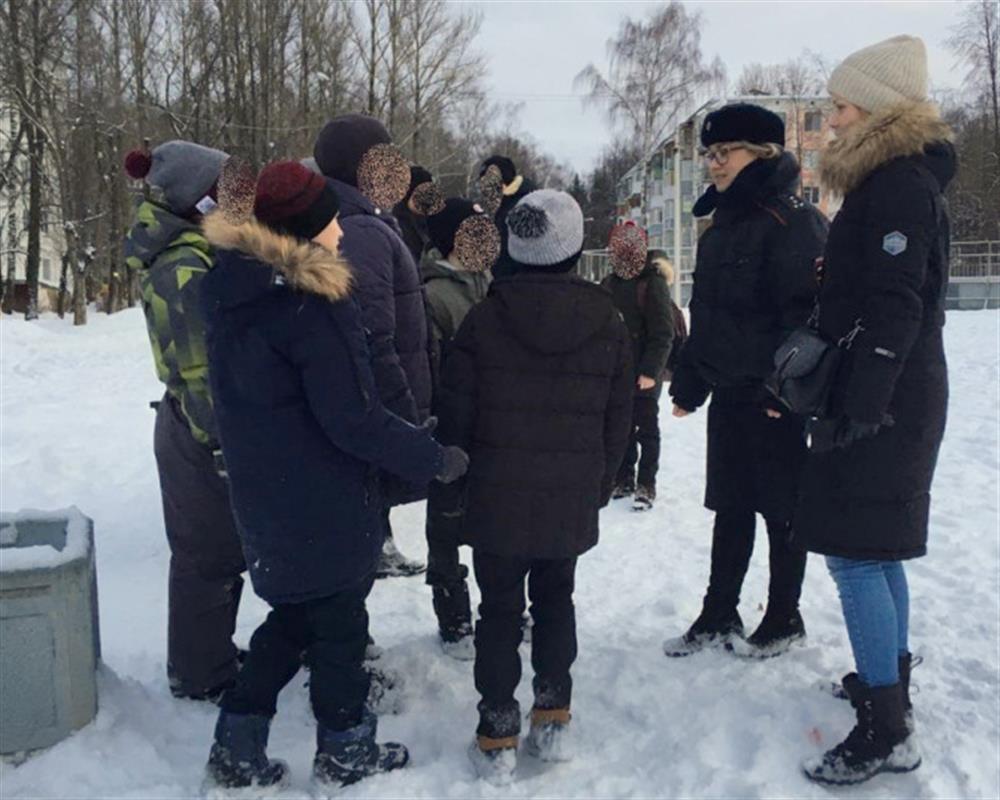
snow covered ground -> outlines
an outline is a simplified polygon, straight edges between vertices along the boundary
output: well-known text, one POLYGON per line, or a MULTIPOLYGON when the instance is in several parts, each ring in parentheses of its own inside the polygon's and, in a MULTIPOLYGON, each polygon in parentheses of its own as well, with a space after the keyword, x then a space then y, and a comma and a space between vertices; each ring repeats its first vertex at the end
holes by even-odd
MULTIPOLYGON (((465 754, 477 717, 470 665, 445 658, 436 644, 430 594, 420 578, 379 581, 370 600, 374 636, 386 648, 385 661, 408 675, 403 713, 381 719, 380 733, 411 746, 412 767, 350 787, 344 797, 824 797, 834 793, 808 783, 798 772, 799 759, 840 740, 852 724, 850 707, 816 690, 816 682, 837 678, 853 666, 834 587, 820 560, 811 558, 802 601, 809 644, 775 661, 748 664, 718 651, 670 661, 661 655, 661 640, 681 632, 698 612, 707 577, 711 517, 702 507, 705 415, 675 421, 663 405, 664 452, 659 504, 651 514, 637 516, 618 504, 604 513, 601 544, 580 562, 577 595, 580 654, 575 670, 574 720, 579 754, 573 763, 543 769, 523 758, 520 781, 504 792, 475 782, 465 754)), ((212 707, 170 699, 165 676, 167 557, 152 450, 153 413, 147 403, 160 395, 139 310, 108 317, 94 314, 84 330, 50 317, 31 324, 6 317, 0 322, 2 509, 59 508, 74 504, 95 520, 104 665, 99 681, 101 710, 94 724, 19 766, 0 764, 0 797, 185 798, 197 795, 215 716, 212 707)), ((1000 687, 998 683, 1000 573, 998 498, 998 383, 1000 316, 996 311, 951 313, 946 331, 952 378, 952 410, 935 486, 930 555, 908 566, 912 597, 912 648, 926 660, 914 675, 916 716, 925 764, 910 776, 880 776, 861 788, 835 793, 850 797, 1000 797, 1000 687)), ((313 724, 301 675, 283 694, 271 738, 271 754, 289 760, 294 775, 288 798, 306 795, 313 745, 313 724)), ((748 627, 757 624, 766 595, 767 545, 762 529, 740 608, 748 627)), ((423 507, 413 505, 393 513, 398 542, 406 554, 423 554, 423 507)), ((267 608, 247 591, 237 636, 246 641, 267 608)), ((519 696, 525 709, 531 704, 528 658, 519 696)))

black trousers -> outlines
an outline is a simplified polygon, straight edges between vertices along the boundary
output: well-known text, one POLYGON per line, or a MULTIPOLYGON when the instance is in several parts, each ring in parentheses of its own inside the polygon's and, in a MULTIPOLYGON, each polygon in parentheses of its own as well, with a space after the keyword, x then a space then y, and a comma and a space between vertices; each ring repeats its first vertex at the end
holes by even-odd
POLYGON ((368 639, 368 617, 365 602, 373 584, 373 576, 369 576, 358 587, 326 597, 301 603, 277 605, 253 634, 248 655, 234 687, 224 694, 220 707, 227 712, 273 716, 280 691, 295 676, 302 664, 303 652, 310 671, 310 701, 319 724, 337 732, 360 724, 369 689, 370 678, 363 665, 368 639))
POLYGON ((627 448, 619 473, 619 483, 635 477, 636 464, 638 460, 638 471, 637 484, 654 488, 659 465, 661 441, 658 417, 659 413, 659 396, 655 393, 636 394, 634 400, 632 426, 627 448))
MULTIPOLYGON (((710 582, 705 602, 708 608, 723 615, 736 611, 742 587, 754 546, 756 519, 755 511, 743 509, 727 509, 716 513, 713 534, 710 582)), ((791 545, 789 523, 766 519, 769 542, 769 558, 770 576, 768 598, 768 610, 779 612, 790 612, 797 609, 806 565, 806 551, 791 545)))
POLYGON ((576 558, 549 560, 516 559, 484 553, 477 550, 474 554, 474 568, 481 595, 480 615, 475 632, 476 657, 474 670, 476 687, 482 698, 479 704, 480 719, 477 734, 492 738, 515 736, 520 732, 520 709, 514 695, 521 678, 522 666, 518 648, 522 638, 522 617, 525 607, 525 581, 526 577, 533 621, 531 653, 535 707, 549 709, 569 708, 573 684, 569 671, 577 655, 575 612, 572 597, 574 589, 576 558))
POLYGON ((466 571, 461 568, 459 554, 461 523, 460 498, 457 494, 457 489, 450 485, 445 485, 435 482, 430 487, 427 501, 425 531, 428 547, 428 567, 425 582, 430 585, 453 585, 464 579, 466 571))
POLYGON ((244 558, 230 503, 228 484, 216 472, 211 449, 194 439, 176 401, 167 394, 158 407, 154 436, 154 450, 158 468, 166 533, 171 553, 168 589, 168 634, 167 651, 168 673, 172 684, 185 693, 199 693, 214 689, 235 677, 238 667, 237 650, 232 640, 243 583, 244 558))

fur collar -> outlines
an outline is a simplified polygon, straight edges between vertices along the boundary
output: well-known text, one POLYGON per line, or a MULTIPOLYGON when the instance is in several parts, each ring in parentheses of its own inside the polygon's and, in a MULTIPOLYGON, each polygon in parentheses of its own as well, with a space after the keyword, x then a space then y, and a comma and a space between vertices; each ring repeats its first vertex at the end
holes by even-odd
POLYGON ((935 106, 929 103, 910 103, 873 114, 830 143, 822 155, 820 166, 821 181, 829 189, 844 196, 858 186, 866 177, 883 164, 897 158, 922 154, 929 143, 951 140, 950 129, 941 119, 935 106))
POLYGON ((325 297, 333 301, 341 300, 350 294, 352 279, 350 268, 342 257, 314 244, 276 232, 252 218, 240 224, 234 224, 227 220, 222 213, 217 212, 206 216, 202 226, 207 239, 215 248, 238 250, 278 270, 295 289, 325 297))
POLYGON ((504 196, 514 196, 520 189, 524 180, 523 176, 517 175, 508 185, 503 188, 502 192, 504 196))

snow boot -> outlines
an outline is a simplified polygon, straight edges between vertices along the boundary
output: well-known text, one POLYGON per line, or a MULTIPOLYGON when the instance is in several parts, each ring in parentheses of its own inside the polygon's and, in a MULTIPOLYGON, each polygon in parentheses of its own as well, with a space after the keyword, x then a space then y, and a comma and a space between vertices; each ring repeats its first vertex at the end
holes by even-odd
POLYGON ((627 476, 619 478, 614 487, 612 493, 612 499, 621 499, 629 497, 635 492, 635 481, 634 477, 627 476))
POLYGON ((226 790, 272 787, 281 788, 288 784, 288 766, 282 761, 268 759, 266 752, 271 718, 263 715, 239 714, 221 711, 215 729, 215 738, 210 751, 203 788, 204 793, 225 794, 226 790))
POLYGON ((468 753, 479 778, 494 786, 506 786, 513 782, 517 761, 518 736, 514 736, 496 739, 483 736, 477 736, 476 740, 471 743, 468 753))
MULTIPOLYGON (((914 657, 911 652, 899 657, 898 663, 899 681, 903 689, 905 713, 908 727, 911 732, 915 730, 910 692, 911 672, 914 667, 918 666, 923 662, 923 658, 919 656, 914 657)), ((839 683, 831 683, 826 686, 830 694, 836 698, 851 701, 854 706, 853 698, 857 693, 857 687, 862 685, 859 676, 855 671, 845 675, 839 683)))
POLYGON ((392 536, 387 536, 383 544, 382 551, 375 575, 376 579, 391 577, 408 577, 421 574, 426 571, 426 566, 423 562, 409 559, 400 552, 396 546, 392 536))
POLYGON ((705 608, 689 629, 683 636, 669 639, 663 643, 664 654, 670 657, 683 657, 705 649, 725 646, 734 639, 743 637, 743 623, 737 611, 715 612, 705 608))
POLYGON ((409 762, 409 753, 404 745, 397 743, 376 744, 377 720, 374 714, 366 711, 360 724, 346 730, 336 732, 320 723, 317 727, 317 752, 314 760, 313 771, 314 784, 321 789, 334 789, 351 785, 371 775, 387 772, 404 767, 409 762))
POLYGON ((367 700, 367 706, 374 714, 389 715, 398 715, 403 709, 403 693, 404 681, 401 673, 396 670, 382 666, 377 666, 371 662, 365 662, 363 667, 370 677, 369 694, 367 700))
POLYGON ((438 622, 441 645, 445 653, 454 658, 465 661, 474 659, 475 655, 471 617, 471 606, 468 587, 465 577, 468 573, 467 567, 460 565, 457 578, 447 579, 434 579, 432 584, 433 606, 438 622))
POLYGON ((371 661, 375 661, 381 658, 384 652, 384 650, 374 642, 373 638, 369 634, 364 657, 365 662, 371 661))
POLYGON ((857 723, 845 740, 822 755, 806 760, 803 764, 803 770, 807 778, 816 782, 831 785, 849 785, 861 783, 882 772, 903 773, 913 771, 920 766, 921 760, 915 741, 906 723, 903 686, 899 683, 890 686, 871 688, 859 682, 851 684, 851 700, 857 714, 857 723))
POLYGON ((804 640, 806 636, 803 620, 797 609, 791 612, 772 612, 769 608, 756 630, 745 640, 735 640, 727 644, 727 648, 737 656, 754 659, 767 659, 787 653, 795 643, 804 640))
POLYGON ((531 755, 543 761, 552 762, 563 762, 573 760, 569 739, 569 727, 571 716, 569 709, 547 709, 533 708, 530 715, 531 723, 529 732, 525 740, 525 749, 531 755))
POLYGON ((640 484, 635 491, 635 495, 632 507, 632 511, 646 511, 652 509, 654 503, 656 498, 656 490, 654 486, 640 484))

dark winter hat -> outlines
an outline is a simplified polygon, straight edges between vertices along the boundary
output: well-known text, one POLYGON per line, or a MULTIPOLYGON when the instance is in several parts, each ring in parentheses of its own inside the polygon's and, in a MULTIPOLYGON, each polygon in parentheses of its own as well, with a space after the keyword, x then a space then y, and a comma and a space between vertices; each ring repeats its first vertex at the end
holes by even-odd
POLYGON ((701 143, 703 147, 722 142, 745 141, 754 144, 772 143, 784 147, 785 143, 785 126, 781 118, 775 113, 757 105, 745 103, 734 103, 722 107, 708 114, 703 121, 701 132, 701 143))
POLYGON ((482 271, 492 268, 500 253, 500 238, 498 229, 488 214, 477 204, 463 198, 454 197, 445 200, 443 210, 426 218, 432 245, 446 258, 454 252, 465 268, 471 271, 482 271))
POLYGON ((324 230, 335 217, 339 209, 339 200, 333 188, 325 178, 312 172, 297 161, 283 161, 267 165, 258 176, 254 213, 258 220, 274 230, 309 240, 324 230))
POLYGON ((391 136, 382 123, 374 117, 358 114, 346 114, 334 118, 323 127, 314 145, 314 156, 317 164, 323 174, 353 186, 358 187, 358 171, 363 157, 375 145, 391 143, 391 136))
POLYGON ((496 166, 499 170, 504 185, 509 184, 517 177, 517 170, 514 163, 510 158, 499 155, 492 155, 483 162, 480 172, 480 178, 484 175, 490 166, 496 166))
POLYGON ((228 156, 225 152, 183 140, 172 140, 156 147, 149 153, 139 150, 130 152, 125 158, 125 168, 130 177, 137 180, 144 179, 152 191, 153 199, 163 203, 177 215, 186 216, 195 211, 206 213, 215 203, 200 204, 204 198, 212 193, 223 165, 228 156))
POLYGON ((520 200, 507 216, 506 223, 509 229, 508 248, 511 258, 527 267, 548 268, 554 271, 567 271, 573 268, 582 250, 584 232, 583 215, 578 203, 568 193, 551 189, 542 189, 530 193, 520 200))
POLYGON ((433 176, 430 171, 423 167, 418 165, 410 165, 410 181, 407 193, 403 201, 409 200, 415 189, 422 184, 433 182, 433 176))
POLYGON ((609 244, 610 262, 614 273, 623 279, 629 280, 638 276, 646 266, 648 239, 647 232, 630 220, 613 228, 609 238, 609 244))

